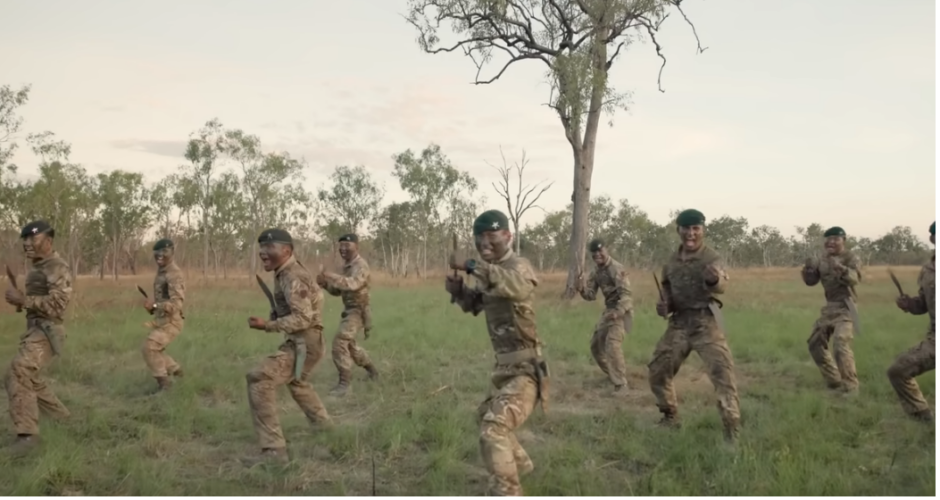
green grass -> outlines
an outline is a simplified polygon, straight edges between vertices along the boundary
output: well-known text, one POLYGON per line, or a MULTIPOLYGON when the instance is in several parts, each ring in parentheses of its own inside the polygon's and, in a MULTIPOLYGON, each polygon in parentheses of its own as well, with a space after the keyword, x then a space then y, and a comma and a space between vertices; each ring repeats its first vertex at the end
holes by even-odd
MULTIPOLYGON (((363 343, 384 377, 377 383, 367 382, 364 370, 357 371, 352 391, 344 400, 327 396, 337 377, 328 353, 313 374, 313 382, 338 426, 329 431, 312 431, 284 388, 279 389, 282 422, 293 463, 246 469, 237 459, 257 449, 246 399, 245 373, 280 344, 280 336, 247 329, 246 317, 268 312, 263 294, 247 279, 199 286, 194 277, 189 289, 186 329, 168 350, 187 372, 170 393, 154 397, 144 395, 155 386, 139 355, 147 318, 129 279, 112 284, 80 279, 70 315, 65 355, 45 373, 73 416, 63 424, 41 419, 43 446, 30 456, 16 460, 0 453, 0 493, 11 495, 372 495, 372 460, 376 466, 375 488, 378 495, 482 495, 486 479, 479 456, 475 409, 486 394, 493 357, 482 317, 461 314, 448 300, 439 279, 425 286, 374 285, 374 336, 363 343)), ((692 354, 676 380, 685 427, 675 431, 655 426, 659 416, 646 381, 646 364, 666 323, 654 314, 655 291, 648 273, 634 273, 638 317, 623 347, 633 390, 625 397, 611 397, 589 355, 589 338, 603 302, 563 304, 556 299, 561 281, 547 278, 542 284, 536 313, 554 378, 548 415, 538 410, 517 433, 537 468, 522 480, 526 495, 933 495, 935 491, 935 438, 932 430, 905 417, 884 374, 894 357, 923 338, 929 320, 900 313, 893 305, 894 290, 883 271, 869 271, 860 292, 863 330, 854 343, 862 393, 852 400, 828 393, 805 345, 822 301, 821 289, 802 286, 795 269, 773 273, 736 271, 725 305, 729 341, 735 358, 744 427, 737 449, 724 448, 712 390, 698 357, 692 354)), ((4 304, 0 361, 5 365, 15 352, 23 320, 4 304)), ((339 322, 340 300, 328 297, 324 313, 328 344, 339 322)), ((933 404, 934 372, 919 377, 922 389, 933 404)), ((897 270, 907 288, 913 288, 917 269, 897 270)), ((12 429, 3 397, 1 427, 12 441, 12 429)), ((149 275, 135 280, 147 285, 149 275)))

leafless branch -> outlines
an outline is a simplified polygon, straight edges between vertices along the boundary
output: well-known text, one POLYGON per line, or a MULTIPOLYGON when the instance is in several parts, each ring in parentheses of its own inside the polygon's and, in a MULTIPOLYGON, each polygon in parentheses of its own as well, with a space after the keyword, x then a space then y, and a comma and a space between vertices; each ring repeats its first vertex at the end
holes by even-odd
POLYGON ((675 0, 673 4, 680 13, 686 22, 691 28, 697 43, 697 53, 702 53, 709 48, 707 47, 702 48, 701 42, 694 24, 691 21, 682 9, 681 6, 682 0, 675 0))
MULTIPOLYGON (((410 13, 405 19, 419 31, 419 44, 426 53, 435 54, 460 50, 473 62, 476 70, 472 85, 487 85, 499 80, 517 61, 540 60, 548 67, 550 78, 558 78, 556 63, 562 58, 584 49, 586 44, 601 43, 612 45, 609 58, 592 63, 593 72, 608 72, 619 55, 631 42, 631 29, 649 35, 661 64, 657 74, 657 89, 663 93, 662 78, 667 60, 658 37, 660 26, 671 15, 663 10, 669 6, 675 7, 692 30, 696 40, 696 53, 703 53, 708 47, 703 47, 696 28, 681 6, 683 0, 667 0, 626 4, 580 0, 546 0, 539 2, 524 0, 500 0, 496 2, 479 2, 475 0, 409 0, 410 13), (461 39, 449 45, 439 46, 438 30, 447 22, 461 39), (493 76, 484 76, 484 67, 493 62, 494 54, 506 54, 493 76)), ((558 94, 563 94, 568 99, 576 99, 580 88, 554 88, 548 106, 555 110, 566 129, 579 126, 583 114, 593 116, 599 103, 596 95, 591 99, 592 105, 582 110, 559 105, 558 94)), ((568 141, 578 142, 578 137, 571 136, 568 141)))

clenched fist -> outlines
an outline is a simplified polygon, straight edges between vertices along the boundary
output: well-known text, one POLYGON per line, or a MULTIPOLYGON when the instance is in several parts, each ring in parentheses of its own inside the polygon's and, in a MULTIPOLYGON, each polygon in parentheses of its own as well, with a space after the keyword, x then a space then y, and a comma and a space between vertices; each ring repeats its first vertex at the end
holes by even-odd
POLYGON ((898 308, 905 312, 909 312, 912 308, 912 298, 906 295, 902 295, 896 299, 896 304, 898 308))
POLYGON ((721 276, 721 272, 716 266, 709 264, 705 269, 703 274, 705 279, 706 283, 712 284, 717 283, 721 276))
POLYGON ((656 305, 656 311, 658 315, 664 318, 668 316, 670 308, 668 302, 659 301, 656 305))
POLYGON ((451 275, 447 276, 446 275, 445 288, 451 295, 455 295, 459 294, 462 289, 463 283, 463 279, 459 276, 449 276, 451 275))
POLYGON ((449 257, 449 268, 455 270, 466 271, 466 259, 464 259, 456 253, 451 253, 449 257))

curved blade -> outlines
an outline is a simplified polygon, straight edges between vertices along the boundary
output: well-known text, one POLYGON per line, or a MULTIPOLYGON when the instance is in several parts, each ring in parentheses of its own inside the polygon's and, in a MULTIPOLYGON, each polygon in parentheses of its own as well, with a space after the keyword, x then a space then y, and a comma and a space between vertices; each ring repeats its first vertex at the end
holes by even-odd
POLYGON ((900 296, 904 296, 904 293, 899 281, 893 271, 889 269, 888 272, 890 276, 891 279, 895 285, 898 290, 900 296))
POLYGON ((272 311, 276 310, 275 304, 275 300, 272 293, 267 285, 264 281, 260 276, 256 274, 256 279, 262 290, 266 296, 270 304, 272 311))
POLYGON ((140 285, 137 285, 136 287, 139 292, 146 298, 149 298, 147 294, 144 290, 140 285))

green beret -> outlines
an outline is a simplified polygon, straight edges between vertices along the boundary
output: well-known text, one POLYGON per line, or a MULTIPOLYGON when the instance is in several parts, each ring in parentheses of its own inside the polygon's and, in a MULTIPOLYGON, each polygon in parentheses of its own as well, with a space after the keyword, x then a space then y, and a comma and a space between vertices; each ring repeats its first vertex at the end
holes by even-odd
POLYGON ((285 230, 276 228, 268 229, 262 232, 258 238, 258 244, 271 243, 293 244, 291 235, 285 230))
POLYGON ((53 228, 44 220, 38 220, 29 223, 22 228, 21 234, 21 238, 25 238, 32 235, 41 234, 45 233, 54 238, 55 232, 53 228))
POLYGON ((604 242, 603 240, 599 238, 595 238, 588 244, 589 251, 594 252, 598 251, 602 248, 604 247, 604 242))
POLYGON ((349 242, 358 243, 359 241, 358 237, 356 234, 350 233, 349 234, 345 234, 339 237, 338 242, 349 242))
POLYGON ((153 247, 154 252, 166 249, 170 249, 174 248, 174 243, 169 239, 164 238, 156 242, 153 247))
POLYGON ((935 223, 936 222, 932 223, 929 229, 929 231, 931 235, 935 235, 935 223))
POLYGON ((694 209, 688 209, 679 213, 676 220, 677 225, 681 227, 700 225, 704 225, 705 221, 705 217, 703 213, 694 209))
POLYGON ((845 237, 846 233, 843 228, 837 226, 833 226, 825 231, 823 236, 828 238, 829 237, 836 236, 845 237))
POLYGON ((498 210, 488 210, 479 215, 474 221, 473 226, 473 231, 474 235, 479 235, 485 232, 504 230, 509 230, 509 222, 507 216, 502 212, 498 210))

